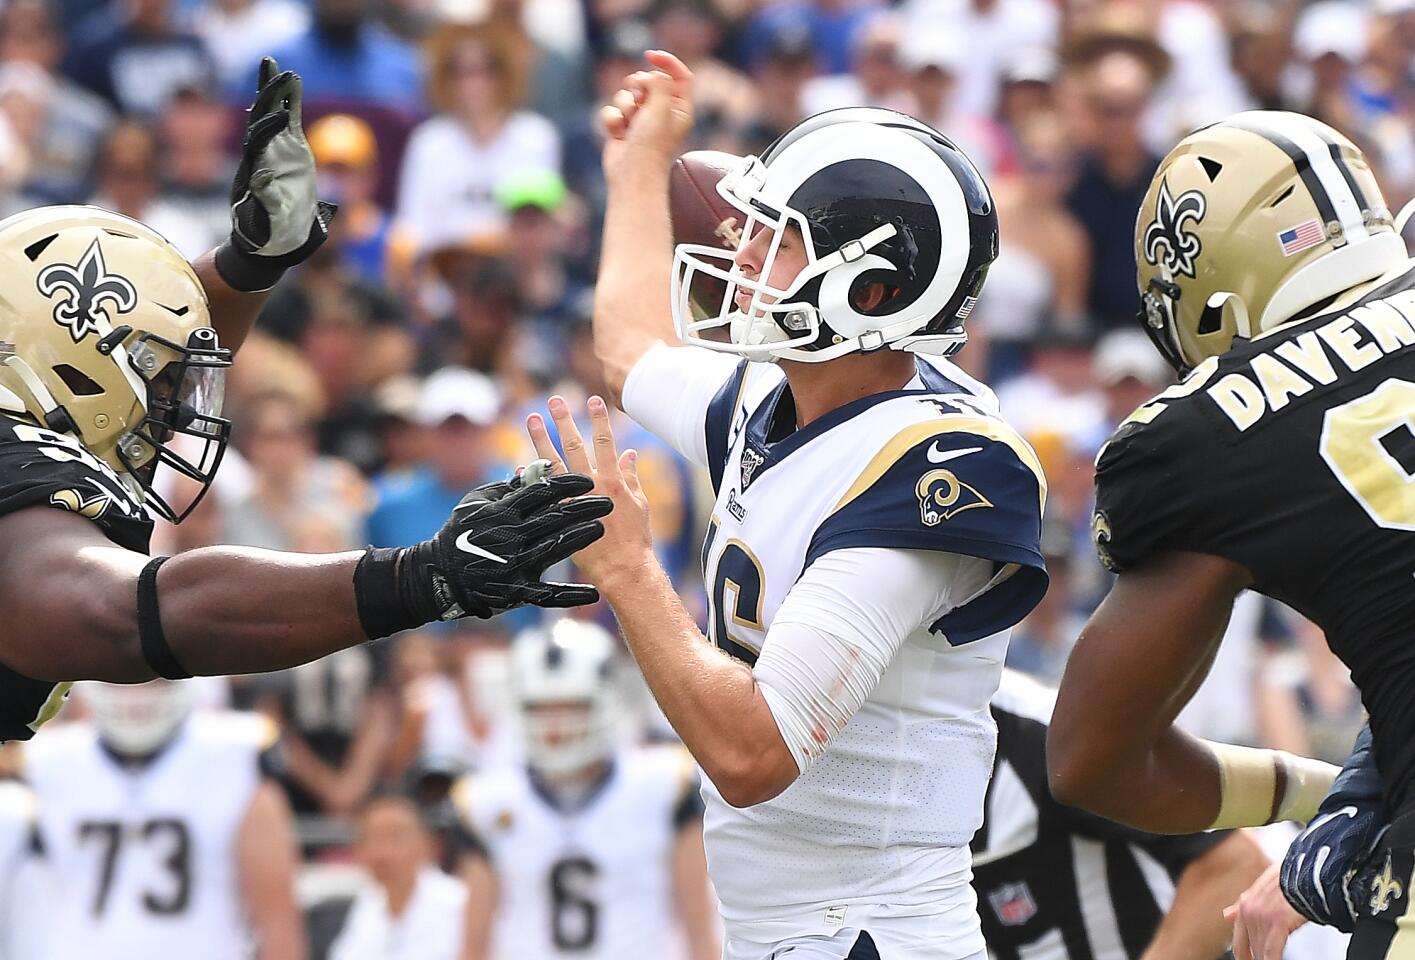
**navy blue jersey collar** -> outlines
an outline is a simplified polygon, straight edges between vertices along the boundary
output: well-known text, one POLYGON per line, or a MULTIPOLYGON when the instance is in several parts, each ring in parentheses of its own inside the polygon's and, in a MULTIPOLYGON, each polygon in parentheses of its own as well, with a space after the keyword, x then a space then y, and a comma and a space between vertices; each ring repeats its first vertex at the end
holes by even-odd
POLYGON ((972 393, 945 377, 938 369, 915 357, 916 374, 922 386, 882 392, 863 397, 837 408, 801 427, 784 431, 795 419, 795 400, 790 394, 788 381, 783 377, 751 414, 745 425, 745 444, 764 459, 754 473, 754 479, 810 441, 879 404, 903 396, 948 393, 972 393))

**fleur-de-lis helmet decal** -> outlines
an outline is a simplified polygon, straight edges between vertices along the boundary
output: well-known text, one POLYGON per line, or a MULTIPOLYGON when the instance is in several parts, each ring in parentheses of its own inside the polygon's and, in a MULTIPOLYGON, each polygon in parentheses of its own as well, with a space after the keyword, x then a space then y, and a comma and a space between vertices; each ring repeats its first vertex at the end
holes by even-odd
POLYGON ((1191 278, 1195 277, 1195 261, 1203 249, 1198 233, 1186 229, 1186 224, 1191 221, 1196 224, 1202 221, 1206 212, 1207 201, 1199 190, 1188 190, 1175 199, 1171 196, 1166 180, 1161 184, 1156 203, 1155 220, 1148 225, 1144 234, 1143 249, 1146 260, 1153 265, 1164 265, 1174 272, 1183 274, 1191 278))
POLYGON ((99 241, 95 238, 77 265, 62 263, 51 264, 38 274, 37 286, 40 293, 47 297, 62 297, 55 305, 53 315, 55 322, 67 328, 76 344, 90 333, 100 333, 100 323, 111 325, 110 308, 118 314, 130 312, 137 304, 137 295, 133 284, 125 277, 107 272, 99 241))

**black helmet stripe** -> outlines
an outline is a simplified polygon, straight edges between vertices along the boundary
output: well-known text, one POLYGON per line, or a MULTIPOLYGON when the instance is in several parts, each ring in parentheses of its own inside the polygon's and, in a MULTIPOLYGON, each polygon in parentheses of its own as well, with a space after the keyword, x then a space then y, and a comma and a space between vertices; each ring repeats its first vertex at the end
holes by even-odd
POLYGON ((1222 121, 1223 125, 1247 131, 1268 140, 1288 155, 1294 164, 1301 179, 1318 209, 1323 225, 1340 220, 1326 184, 1312 165, 1311 159, 1306 151, 1292 140, 1268 126, 1251 122, 1241 116, 1222 121))
POLYGON ((1318 128, 1315 133, 1328 145, 1331 156, 1348 188, 1350 189, 1359 209, 1364 213, 1370 209, 1366 197, 1356 180, 1348 162, 1342 153, 1341 146, 1322 129, 1318 128))

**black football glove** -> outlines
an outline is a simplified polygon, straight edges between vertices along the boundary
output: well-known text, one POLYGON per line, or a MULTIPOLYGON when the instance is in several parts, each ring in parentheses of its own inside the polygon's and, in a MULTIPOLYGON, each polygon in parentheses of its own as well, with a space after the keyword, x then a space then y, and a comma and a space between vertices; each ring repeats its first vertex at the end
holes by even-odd
POLYGON ((509 482, 489 484, 471 491, 455 508, 450 519, 434 538, 404 550, 399 565, 400 592, 426 621, 458 619, 467 616, 486 618, 525 604, 547 607, 569 607, 597 602, 599 592, 589 585, 542 582, 544 570, 599 539, 605 531, 599 520, 613 509, 609 498, 583 496, 593 488, 593 480, 580 474, 564 474, 527 483, 519 477, 509 482))
POLYGON ((288 268, 307 260, 326 239, 337 208, 316 198, 314 158, 304 136, 301 117, 302 79, 291 71, 279 72, 277 61, 266 56, 260 65, 258 94, 249 111, 241 158, 231 189, 232 233, 216 252, 216 265, 223 279, 236 290, 251 292, 270 289, 288 268))

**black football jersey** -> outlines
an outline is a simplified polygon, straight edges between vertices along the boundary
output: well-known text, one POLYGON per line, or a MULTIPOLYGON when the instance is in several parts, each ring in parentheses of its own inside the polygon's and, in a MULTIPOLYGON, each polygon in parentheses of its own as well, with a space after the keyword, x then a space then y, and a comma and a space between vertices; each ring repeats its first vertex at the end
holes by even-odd
POLYGON ((1371 292, 1354 307, 1287 324, 1203 363, 1187 378, 1135 412, 1102 449, 1097 460, 1097 507, 1092 530, 1103 563, 1120 572, 1162 551, 1179 550, 1221 556, 1246 567, 1259 591, 1289 605, 1322 627, 1334 652, 1348 665, 1371 717, 1376 757, 1394 809, 1406 803, 1415 769, 1415 274, 1415 269, 1371 292))
MULTIPOLYGON (((0 516, 27 508, 42 506, 71 511, 92 520, 110 541, 126 549, 147 554, 153 526, 151 519, 110 467, 87 452, 74 439, 0 415, 0 516)), ((26 740, 55 709, 68 686, 24 677, 0 664, 0 740, 26 740)), ((24 571, 9 570, 5 576, 24 576, 24 571)))

